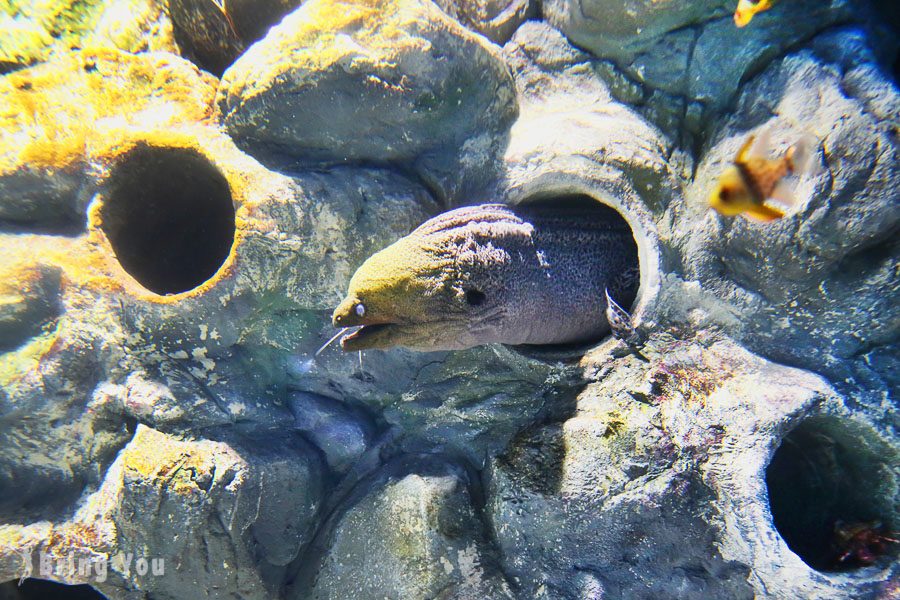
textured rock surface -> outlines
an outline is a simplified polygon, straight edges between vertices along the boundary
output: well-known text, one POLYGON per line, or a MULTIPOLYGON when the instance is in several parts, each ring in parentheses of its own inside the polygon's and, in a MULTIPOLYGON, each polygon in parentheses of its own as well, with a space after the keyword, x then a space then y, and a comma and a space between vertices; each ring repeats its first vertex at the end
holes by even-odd
POLYGON ((302 0, 231 0, 227 3, 208 0, 168 0, 168 11, 173 23, 173 32, 185 54, 204 69, 220 76, 249 45, 263 37, 271 26, 302 3, 302 0))
POLYGON ((345 598, 349 589, 362 598, 394 597, 415 598, 442 597, 467 598, 513 598, 484 535, 483 525, 474 512, 469 476, 463 468, 426 456, 387 465, 384 470, 374 476, 374 490, 354 503, 345 513, 334 516, 333 531, 329 532, 328 549, 316 566, 315 583, 310 589, 299 585, 288 598, 345 598))
POLYGON ((684 210, 695 223, 691 230, 672 231, 673 238, 693 260, 686 264, 687 275, 716 295, 736 318, 730 330, 779 361, 829 374, 839 385, 863 389, 876 406, 897 389, 896 343, 900 327, 891 305, 897 289, 897 237, 900 226, 898 197, 900 149, 896 134, 900 121, 900 95, 893 83, 884 78, 857 32, 847 31, 820 38, 810 49, 778 61, 745 88, 735 113, 719 123, 687 195, 684 210), (748 133, 769 130, 781 150, 811 131, 822 144, 816 148, 817 175, 802 180, 797 195, 803 200, 788 218, 766 229, 741 220, 728 221, 703 210, 709 187, 748 133))
POLYGON ((0 207, 0 219, 9 227, 20 227, 24 230, 78 230, 83 228, 86 206, 94 189, 86 186, 90 157, 131 128, 157 129, 188 123, 205 123, 211 121, 213 113, 214 82, 188 62, 166 53, 150 53, 137 56, 110 49, 94 49, 69 54, 47 63, 11 74, 0 81, 0 96, 3 108, 0 119, 0 194, 5 200, 0 207))
POLYGON ((687 3, 667 0, 660 2, 589 0, 547 0, 543 6, 545 18, 559 29, 576 45, 609 62, 603 66, 611 83, 627 81, 629 87, 640 89, 647 116, 674 137, 682 136, 688 142, 700 134, 705 120, 726 108, 733 100, 741 83, 751 77, 773 59, 828 28, 864 16, 866 11, 853 11, 846 0, 781 2, 755 18, 750 26, 736 30, 732 17, 736 3, 717 0, 687 3))
POLYGON ((527 2, 470 2, 439 8, 419 0, 309 0, 238 60, 219 82, 174 55, 85 49, 0 79, 0 582, 27 575, 92 584, 110 598, 621 598, 883 599, 898 595, 898 547, 868 567, 837 562, 835 523, 879 521, 900 530, 900 444, 897 437, 898 295, 898 91, 878 61, 894 59, 857 29, 812 33, 846 14, 840 3, 782 2, 738 32, 726 4, 610 3, 585 30, 607 46, 579 41, 576 20, 558 21, 563 1, 544 2, 548 22, 517 22, 527 2), (450 353, 378 351, 347 355, 323 345, 333 333, 328 317, 359 263, 451 203, 561 201, 574 195, 590 197, 620 210, 636 234, 642 287, 632 310, 646 345, 638 357, 611 339, 581 350, 490 346, 450 353), (820 172, 799 185, 801 204, 784 219, 766 226, 710 213, 705 196, 746 135, 766 129, 780 151, 805 133, 815 133, 820 172), (65 559, 70 553, 86 561, 110 560, 107 579, 66 569, 40 575, 40 555, 65 559), (733 113, 706 110, 716 103, 704 85, 736 99, 733 113), (135 557, 165 559, 163 574, 135 570, 135 557), (783 29, 791 15, 805 15, 792 36, 783 29), (507 41, 502 50, 464 27, 507 41), (746 66, 760 40, 776 40, 746 66), (682 140, 685 122, 704 135, 682 140))
MULTIPOLYGON (((852 594, 875 597, 890 586, 888 572, 872 573, 866 581, 856 582, 844 575, 823 576, 802 562, 780 538, 769 517, 764 471, 777 439, 811 413, 837 414, 838 430, 853 430, 854 421, 826 383, 811 374, 767 363, 724 341, 702 336, 691 342, 656 336, 645 349, 649 364, 630 357, 622 364, 602 363, 600 351, 591 358, 597 378, 579 395, 574 415, 566 421, 545 423, 523 433, 491 464, 487 496, 491 523, 504 556, 510 557, 506 571, 523 597, 570 598, 593 597, 737 598, 786 597, 833 598, 852 594)), ((881 469, 895 470, 896 452, 878 458, 881 469)), ((884 497, 889 506, 899 492, 894 479, 884 497)), ((860 430, 878 437, 864 418, 860 430)))
POLYGON ((128 52, 159 51, 177 52, 170 21, 162 2, 155 0, 112 0, 105 2, 88 2, 81 0, 49 0, 27 1, 9 0, 0 7, 0 73, 11 71, 43 61, 55 55, 63 55, 71 49, 90 47, 110 47, 128 52))
POLYGON ((526 20, 537 15, 537 2, 533 0, 436 0, 435 4, 460 22, 498 44, 503 44, 510 38, 515 30, 526 20))
POLYGON ((226 72, 218 95, 225 128, 244 147, 261 154, 274 153, 305 161, 394 163, 406 168, 413 168, 437 183, 450 178, 440 188, 453 188, 461 167, 477 179, 516 114, 514 87, 507 68, 496 48, 461 27, 430 3, 422 0, 380 0, 376 2, 338 2, 334 0, 311 0, 289 16, 226 72))

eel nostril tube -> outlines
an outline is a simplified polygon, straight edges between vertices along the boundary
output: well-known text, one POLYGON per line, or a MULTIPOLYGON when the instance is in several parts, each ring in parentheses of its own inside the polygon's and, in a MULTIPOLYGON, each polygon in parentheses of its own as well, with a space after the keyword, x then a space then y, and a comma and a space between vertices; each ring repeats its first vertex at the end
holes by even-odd
POLYGON ((213 164, 199 152, 189 148, 154 146, 142 144, 129 151, 115 166, 107 182, 101 209, 102 227, 123 269, 147 289, 158 294, 171 294, 189 291, 212 277, 226 260, 234 240, 235 228, 235 214, 230 188, 225 178, 213 164))

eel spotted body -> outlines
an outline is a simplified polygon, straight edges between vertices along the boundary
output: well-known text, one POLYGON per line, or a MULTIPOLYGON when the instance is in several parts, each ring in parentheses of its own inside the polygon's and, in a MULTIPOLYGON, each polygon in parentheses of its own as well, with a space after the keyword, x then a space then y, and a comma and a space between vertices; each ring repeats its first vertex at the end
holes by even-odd
POLYGON ((592 202, 592 205, 517 206, 490 204, 460 208, 434 217, 400 240, 370 257, 352 276, 347 295, 332 314, 335 327, 363 326, 340 341, 346 351, 400 346, 421 350, 453 350, 491 343, 541 345, 583 343, 599 339, 609 331, 605 288, 623 306, 631 305, 639 283, 637 250, 632 233, 625 221, 612 209, 592 202))

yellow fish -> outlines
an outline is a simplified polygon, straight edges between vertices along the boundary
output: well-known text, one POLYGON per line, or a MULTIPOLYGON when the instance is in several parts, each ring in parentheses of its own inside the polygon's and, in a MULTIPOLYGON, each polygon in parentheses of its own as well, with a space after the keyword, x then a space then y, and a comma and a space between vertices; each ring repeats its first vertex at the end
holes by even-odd
POLYGON ((753 17, 759 13, 768 10, 773 4, 775 0, 739 0, 737 8, 734 14, 734 20, 737 27, 741 28, 749 24, 753 17))
MULTIPOLYGON (((735 216, 740 215, 763 222, 773 221, 784 216, 786 212, 766 201, 774 200, 786 208, 792 206, 795 202, 790 184, 784 179, 790 175, 798 175, 807 168, 808 156, 806 139, 792 146, 779 158, 768 158, 764 156, 751 156, 751 149, 757 137, 751 135, 744 143, 737 154, 731 167, 723 173, 709 198, 709 205, 724 216, 735 216)), ((758 145, 764 153, 767 143, 764 142, 758 145)))

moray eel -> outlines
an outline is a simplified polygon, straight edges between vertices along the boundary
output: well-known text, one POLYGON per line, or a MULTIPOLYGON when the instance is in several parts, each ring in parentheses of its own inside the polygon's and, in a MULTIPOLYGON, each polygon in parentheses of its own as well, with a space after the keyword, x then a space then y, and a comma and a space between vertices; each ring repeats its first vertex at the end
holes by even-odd
POLYGON ((452 350, 492 343, 518 345, 579 344, 597 340, 609 332, 605 288, 619 302, 628 307, 634 299, 639 282, 637 248, 627 223, 613 210, 591 200, 591 206, 511 206, 488 204, 455 209, 428 220, 410 234, 368 258, 352 277, 346 297, 332 313, 335 327, 363 326, 340 341, 344 351, 401 346, 418 350, 452 350))

